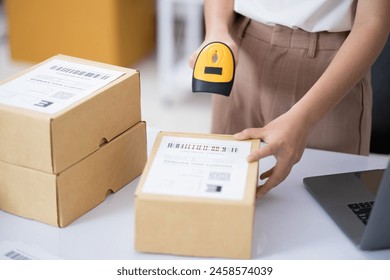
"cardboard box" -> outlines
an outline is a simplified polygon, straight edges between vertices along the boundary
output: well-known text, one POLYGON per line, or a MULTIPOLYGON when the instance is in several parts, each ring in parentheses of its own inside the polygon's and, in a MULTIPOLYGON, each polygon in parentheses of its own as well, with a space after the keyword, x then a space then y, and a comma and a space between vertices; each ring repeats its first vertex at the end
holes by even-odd
POLYGON ((193 256, 210 257, 240 258, 245 259, 251 258, 252 250, 253 219, 254 215, 258 168, 258 162, 247 164, 246 157, 250 151, 259 148, 259 140, 235 141, 232 136, 161 132, 158 136, 136 191, 135 196, 135 247, 137 251, 143 252, 162 253, 193 256), (230 160, 225 161, 222 155, 218 154, 227 150, 241 149, 244 144, 246 149, 241 156, 240 162, 242 175, 235 178, 231 175, 231 180, 240 184, 230 184, 230 188, 237 188, 228 199, 228 190, 221 199, 219 192, 223 193, 224 183, 207 184, 207 191, 201 188, 197 181, 202 177, 208 180, 221 180, 230 175, 225 172, 219 172, 220 166, 230 168, 230 160), (170 148, 178 147, 178 154, 163 154, 170 148), (160 169, 166 176, 152 178, 160 169), (199 150, 192 153, 185 152, 186 148, 199 150), (216 145, 208 145, 209 140, 217 140, 216 145), (190 164, 190 175, 183 171, 190 164), (155 184, 162 183, 159 187, 154 190, 155 184), (217 157, 211 161, 208 157, 217 157), (193 141, 200 142, 196 146, 193 141), (193 190, 196 195, 190 194, 193 190), (197 166, 208 166, 199 168, 197 166))
MULTIPOLYGON (((58 174, 98 150, 101 145, 108 142, 134 125, 141 121, 140 96, 140 79, 138 71, 66 56, 58 55, 30 69, 18 76, 0 83, 0 161, 49 173, 58 174), (6 103, 7 94, 3 87, 31 73, 39 67, 59 62, 83 68, 96 67, 92 68, 100 73, 111 71, 123 74, 108 84, 75 102, 54 113, 33 110, 10 105, 6 103)), ((68 88, 72 87, 79 89, 89 78, 85 76, 83 71, 80 79, 80 84, 66 81, 62 87, 68 88)), ((56 82, 67 79, 69 73, 60 73, 60 78, 45 78, 45 82, 56 82)), ((39 109, 48 104, 44 99, 33 104, 39 109)), ((66 90, 60 90, 61 98, 67 98, 71 94, 66 90)), ((29 79, 39 80, 44 75, 40 74, 29 79)), ((44 83, 38 84, 40 90, 45 88, 44 83)), ((71 67, 64 69, 70 71, 71 67)), ((24 96, 16 101, 21 101, 24 96)))
POLYGON ((55 226, 64 227, 103 201, 109 193, 115 192, 141 174, 146 162, 146 126, 145 122, 141 122, 110 141, 92 154, 59 174, 51 174, 7 163, 0 161, 0 209, 20 216, 39 221, 55 226))
POLYGON ((8 23, 10 50, 13 59, 25 61, 39 62, 58 53, 126 67, 135 63, 150 53, 155 47, 156 12, 155 11, 155 0, 105 0, 101 1, 89 0, 33 0, 8 0, 4 3, 8 23))

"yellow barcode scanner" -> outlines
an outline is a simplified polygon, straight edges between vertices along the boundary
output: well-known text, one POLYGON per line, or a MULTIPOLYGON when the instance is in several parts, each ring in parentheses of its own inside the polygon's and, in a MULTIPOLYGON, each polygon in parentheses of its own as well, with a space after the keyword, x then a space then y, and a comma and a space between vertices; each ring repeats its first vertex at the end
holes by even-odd
POLYGON ((225 44, 221 42, 211 42, 204 47, 199 53, 194 66, 192 82, 192 92, 206 92, 220 94, 225 96, 229 96, 233 85, 235 70, 235 63, 233 54, 230 48, 225 44))

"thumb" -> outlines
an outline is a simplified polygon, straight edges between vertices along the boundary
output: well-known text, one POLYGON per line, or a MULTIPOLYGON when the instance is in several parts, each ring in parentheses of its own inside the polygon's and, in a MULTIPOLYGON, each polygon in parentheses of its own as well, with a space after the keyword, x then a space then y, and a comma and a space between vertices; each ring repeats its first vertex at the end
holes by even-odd
POLYGON ((188 63, 189 67, 193 69, 197 58, 198 52, 196 51, 192 53, 189 58, 188 63))
POLYGON ((262 132, 261 128, 249 128, 233 135, 234 138, 238 140, 245 140, 250 139, 261 138, 262 132))

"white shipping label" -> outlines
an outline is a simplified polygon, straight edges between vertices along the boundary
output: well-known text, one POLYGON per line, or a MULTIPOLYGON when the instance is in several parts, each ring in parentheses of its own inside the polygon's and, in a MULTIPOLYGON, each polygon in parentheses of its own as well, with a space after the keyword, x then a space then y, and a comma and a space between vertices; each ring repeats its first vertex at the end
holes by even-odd
POLYGON ((0 103, 26 109, 52 114, 56 113, 64 109, 101 88, 125 74, 125 72, 118 71, 66 61, 58 59, 54 59, 49 61, 21 76, 4 84, 0 85, 0 103))
POLYGON ((50 253, 32 245, 26 243, 6 240, 0 243, 0 261, 3 260, 59 260, 60 258, 50 253))
POLYGON ((251 142, 209 139, 191 138, 164 136, 161 141, 159 148, 155 156, 142 190, 144 193, 195 197, 236 200, 242 200, 244 196, 248 167, 248 163, 246 159, 250 152, 251 148, 251 142))

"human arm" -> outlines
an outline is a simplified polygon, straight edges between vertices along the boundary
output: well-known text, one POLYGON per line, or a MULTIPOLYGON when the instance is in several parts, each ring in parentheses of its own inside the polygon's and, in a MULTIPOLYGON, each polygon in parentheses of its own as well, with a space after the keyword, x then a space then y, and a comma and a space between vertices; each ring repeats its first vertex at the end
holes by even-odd
POLYGON ((198 54, 203 47, 207 44, 213 41, 218 41, 223 42, 229 46, 232 50, 235 55, 237 50, 237 49, 235 44, 229 33, 229 30, 233 22, 234 16, 233 6, 234 2, 233 0, 204 0, 204 6, 205 28, 206 30, 205 39, 201 46, 190 56, 189 61, 189 66, 193 68, 198 54))
POLYGON ((367 0, 358 0, 354 25, 350 33, 331 63, 323 74, 302 99, 295 104, 289 111, 262 128, 256 128, 248 129, 236 135, 237 139, 260 138, 268 144, 253 153, 248 157, 248 161, 255 161, 270 155, 274 155, 277 161, 273 169, 262 174, 261 179, 269 177, 265 184, 258 190, 259 197, 263 195, 286 178, 294 164, 300 160, 308 138, 313 128, 349 91, 362 77, 373 63, 385 44, 390 28, 390 1, 386 0, 371 1, 367 0))

